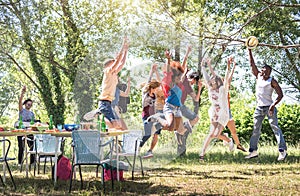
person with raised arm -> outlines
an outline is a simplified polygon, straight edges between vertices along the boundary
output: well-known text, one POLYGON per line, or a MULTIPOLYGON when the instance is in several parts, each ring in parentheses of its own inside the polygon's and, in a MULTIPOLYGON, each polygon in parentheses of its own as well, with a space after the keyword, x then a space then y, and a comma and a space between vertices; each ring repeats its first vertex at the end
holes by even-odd
POLYGON ((125 37, 123 42, 122 47, 115 59, 109 59, 104 62, 103 78, 102 83, 102 89, 101 93, 99 97, 100 101, 99 102, 99 107, 97 112, 100 113, 104 115, 106 119, 106 123, 109 128, 113 128, 121 130, 123 130, 121 123, 119 120, 117 120, 113 112, 111 104, 114 98, 116 89, 118 82, 118 74, 121 70, 125 64, 128 50, 128 41, 126 37, 125 37))
MULTIPOLYGON (((229 116, 229 120, 226 126, 227 126, 230 131, 231 134, 234 141, 237 146, 237 150, 238 149, 242 151, 246 152, 245 148, 242 146, 237 135, 237 132, 235 122, 231 113, 230 106, 230 95, 229 91, 233 75, 236 65, 236 64, 233 57, 229 57, 227 61, 227 72, 229 73, 228 80, 228 84, 227 82, 228 88, 228 100, 229 116), (231 70, 230 72, 231 64, 234 64, 231 70)), ((228 144, 230 143, 226 143, 224 144, 228 144)))
MULTIPOLYGON (((30 99, 26 99, 23 103, 23 98, 26 91, 26 86, 23 86, 22 91, 21 89, 21 94, 19 98, 19 119, 17 120, 24 122, 24 126, 29 126, 30 122, 35 120, 35 116, 33 112, 31 110, 32 104, 33 106, 33 101, 30 99)), ((22 163, 23 158, 24 154, 24 147, 25 143, 23 140, 23 136, 17 136, 18 144, 18 164, 21 165, 22 163)), ((28 135, 27 137, 32 140, 27 140, 27 145, 29 146, 30 150, 33 150, 33 143, 34 145, 33 139, 33 135, 28 135)), ((30 156, 30 164, 33 164, 35 159, 35 157, 32 153, 30 156)), ((17 128, 21 129, 24 127, 19 127, 17 128)))
POLYGON ((260 136, 261 132, 262 122, 267 115, 269 123, 275 135, 276 140, 278 145, 279 155, 277 160, 280 161, 284 160, 287 156, 287 148, 282 131, 278 125, 277 110, 275 106, 280 102, 283 97, 283 93, 281 88, 277 81, 272 77, 270 76, 272 69, 272 67, 266 64, 262 67, 260 71, 258 69, 256 65, 252 54, 252 50, 248 48, 249 60, 253 75, 256 77, 256 99, 257 105, 254 114, 254 123, 252 135, 250 139, 249 155, 244 158, 248 159, 258 157, 258 143, 260 136), (273 101, 272 96, 274 89, 277 94, 275 101, 273 101))
POLYGON ((207 137, 204 141, 203 147, 201 151, 199 159, 202 161, 204 160, 204 156, 210 143, 213 138, 217 138, 229 143, 229 148, 231 152, 235 148, 232 140, 222 133, 229 120, 228 95, 228 79, 229 75, 228 70, 226 70, 225 77, 223 82, 222 78, 215 73, 210 63, 210 59, 207 59, 201 62, 203 76, 207 85, 208 89, 208 93, 211 104, 211 106, 208 111, 210 119, 210 130, 207 137), (209 67, 210 71, 213 76, 209 77, 205 69, 205 63, 207 63, 209 67))

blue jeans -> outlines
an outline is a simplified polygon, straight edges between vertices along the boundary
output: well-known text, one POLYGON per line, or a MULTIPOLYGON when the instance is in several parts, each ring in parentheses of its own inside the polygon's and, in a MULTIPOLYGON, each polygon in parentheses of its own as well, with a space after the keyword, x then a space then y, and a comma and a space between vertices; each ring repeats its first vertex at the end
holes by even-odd
POLYGON ((249 152, 252 152, 257 150, 258 148, 258 142, 260 137, 261 131, 262 123, 266 115, 268 116, 269 123, 274 133, 278 144, 279 150, 280 151, 287 150, 286 144, 281 130, 278 125, 277 110, 275 107, 274 112, 274 113, 271 117, 269 114, 269 106, 257 106, 254 113, 254 124, 253 131, 252 135, 250 139, 250 147, 249 152))

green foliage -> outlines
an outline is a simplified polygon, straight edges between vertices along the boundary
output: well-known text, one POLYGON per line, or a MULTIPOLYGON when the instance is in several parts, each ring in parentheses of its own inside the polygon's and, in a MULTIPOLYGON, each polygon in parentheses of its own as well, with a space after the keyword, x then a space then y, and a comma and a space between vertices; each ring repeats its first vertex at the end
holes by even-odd
MULTIPOLYGON (((290 145, 299 143, 300 138, 300 123, 299 119, 300 109, 300 105, 298 104, 289 105, 285 104, 281 104, 278 108, 278 122, 279 126, 282 130, 287 144, 290 145)), ((242 140, 249 141, 252 134, 253 128, 253 115, 255 107, 248 104, 242 104, 245 100, 240 101, 235 99, 231 105, 231 110, 236 123, 237 131, 238 131, 238 135, 242 140)), ((263 122, 261 131, 261 135, 260 139, 261 143, 271 142, 276 144, 276 140, 273 132, 269 124, 267 116, 263 122)), ((227 129, 226 132, 230 132, 227 129)))

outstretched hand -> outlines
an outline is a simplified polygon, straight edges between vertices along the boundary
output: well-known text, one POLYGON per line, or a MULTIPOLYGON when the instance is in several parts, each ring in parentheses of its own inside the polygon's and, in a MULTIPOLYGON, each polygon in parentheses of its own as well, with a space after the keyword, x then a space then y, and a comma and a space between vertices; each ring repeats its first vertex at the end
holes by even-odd
POLYGON ((23 86, 21 93, 24 94, 26 91, 26 86, 23 86))
POLYGON ((167 49, 165 52, 165 56, 169 59, 171 59, 171 54, 167 49))

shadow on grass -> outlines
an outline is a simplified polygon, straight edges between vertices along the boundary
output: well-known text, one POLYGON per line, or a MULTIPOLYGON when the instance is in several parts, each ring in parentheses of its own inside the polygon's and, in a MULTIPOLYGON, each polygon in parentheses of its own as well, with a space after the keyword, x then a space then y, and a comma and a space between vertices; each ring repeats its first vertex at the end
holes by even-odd
POLYGON ((207 153, 205 156, 204 161, 200 162, 199 159, 199 154, 197 153, 189 153, 185 156, 181 157, 177 157, 177 158, 172 160, 172 163, 176 164, 177 163, 184 163, 189 164, 192 162, 202 164, 251 164, 249 165, 255 164, 259 164, 263 165, 270 164, 278 164, 289 163, 291 164, 300 162, 300 156, 288 155, 285 161, 277 161, 278 155, 274 155, 266 154, 261 153, 257 158, 248 159, 244 159, 247 154, 239 152, 234 154, 233 153, 223 152, 210 152, 212 153, 207 153))
POLYGON ((147 182, 148 177, 139 177, 135 178, 135 181, 122 181, 120 182, 114 181, 114 190, 112 191, 111 181, 105 182, 105 194, 100 178, 89 178, 83 179, 83 189, 80 188, 80 180, 73 180, 72 190, 70 194, 68 193, 69 187, 69 181, 58 181, 55 187, 52 180, 48 179, 40 179, 40 177, 31 178, 27 178, 16 176, 14 178, 17 186, 17 190, 13 190, 12 184, 8 178, 5 187, 0 187, 0 195, 60 195, 125 195, 135 195, 140 192, 143 195, 164 194, 168 194, 176 192, 177 188, 167 186, 160 184, 155 186, 152 182, 147 182))

